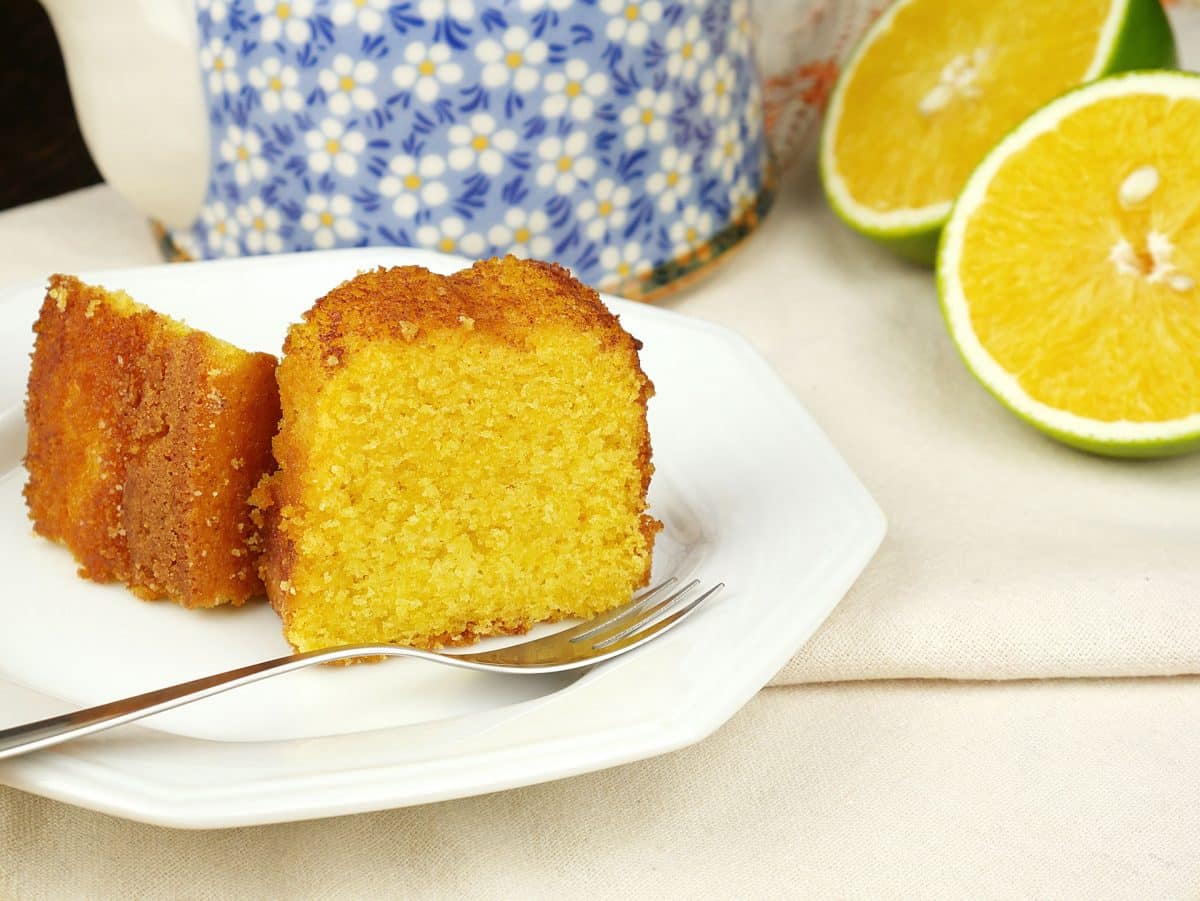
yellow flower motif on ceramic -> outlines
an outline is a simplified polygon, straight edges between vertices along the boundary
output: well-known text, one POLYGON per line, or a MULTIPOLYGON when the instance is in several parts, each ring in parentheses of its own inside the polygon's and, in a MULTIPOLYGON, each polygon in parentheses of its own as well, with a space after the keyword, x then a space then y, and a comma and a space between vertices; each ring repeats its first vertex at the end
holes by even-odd
POLYGON ((547 74, 543 80, 543 88, 547 94, 541 108, 542 115, 555 118, 568 114, 575 119, 583 121, 590 120, 597 100, 605 96, 609 84, 607 75, 602 72, 589 70, 588 62, 581 59, 571 59, 559 70, 547 74))
POLYGON ((681 198, 685 197, 691 192, 694 163, 693 157, 673 146, 665 147, 660 156, 658 169, 647 178, 646 187, 648 193, 657 196, 657 206, 662 213, 671 213, 676 209, 681 198))
POLYGON ((278 57, 270 57, 263 60, 261 65, 248 71, 248 81, 259 92, 259 101, 268 113, 276 113, 282 109, 292 112, 298 111, 303 105, 303 98, 297 87, 299 83, 299 75, 295 67, 283 65, 278 57))
POLYGON ((731 120, 723 123, 717 130, 714 136, 709 162, 711 167, 719 172, 723 182, 728 183, 732 180, 738 162, 742 156, 742 149, 740 137, 739 124, 737 120, 731 120))
POLYGON ((702 246, 711 237, 713 228, 713 218, 711 213, 703 211, 697 206, 691 205, 684 209, 681 215, 669 228, 669 236, 673 243, 673 253, 677 259, 686 256, 702 246))
POLYGON ((394 198, 392 209, 397 216, 410 219, 420 210, 439 206, 449 200, 449 193, 444 183, 438 180, 446 171, 446 163, 442 157, 432 154, 417 158, 411 155, 405 154, 394 157, 390 162, 388 173, 379 181, 379 191, 385 197, 394 198))
POLYGON ((510 85, 515 91, 528 92, 538 86, 541 78, 539 68, 547 60, 548 48, 545 42, 534 38, 523 27, 516 26, 506 29, 499 41, 489 38, 476 45, 476 56, 483 65, 480 82, 487 88, 498 88, 510 85))
POLYGON ((378 33, 383 24, 385 15, 391 0, 341 0, 332 8, 331 19, 335 25, 341 26, 354 22, 361 31, 370 34, 378 33))
POLYGON ((303 44, 311 38, 312 30, 308 20, 313 13, 314 0, 255 0, 255 8, 261 17, 260 34, 263 42, 272 43, 285 39, 292 44, 303 44))
POLYGON ((396 67, 392 74, 393 82, 402 89, 410 89, 421 102, 430 103, 437 99, 443 86, 459 85, 463 77, 463 70, 460 64, 453 61, 451 48, 443 43, 427 44, 417 41, 407 45, 404 50, 405 63, 396 67))
POLYGON ((630 279, 641 279, 649 275, 653 265, 644 254, 641 246, 636 240, 620 246, 608 246, 601 253, 601 265, 606 273, 600 284, 601 290, 614 290, 630 279))
POLYGON ((243 233, 243 243, 250 254, 271 253, 280 253, 283 249, 283 241, 280 234, 282 216, 278 210, 267 206, 260 197, 255 196, 237 208, 236 217, 243 233))
POLYGON ((374 63, 368 60, 356 60, 348 54, 340 54, 334 57, 330 68, 324 69, 319 76, 319 84, 325 93, 329 110, 338 116, 346 116, 353 110, 363 111, 373 109, 376 105, 376 96, 370 86, 376 79, 378 71, 374 63))
POLYGON ((502 248, 516 256, 526 258, 545 259, 549 257, 553 248, 553 241, 546 233, 549 227, 549 220, 546 214, 540 210, 528 211, 520 207, 512 207, 505 213, 504 225, 497 224, 488 231, 487 239, 495 247, 502 248))
POLYGON ((711 67, 705 69, 701 75, 700 84, 702 94, 701 111, 704 115, 724 119, 729 116, 733 94, 736 88, 736 74, 728 57, 720 55, 711 67))
POLYGON ((746 125, 746 136, 748 140, 757 138, 762 128, 762 116, 758 113, 762 108, 763 100, 762 91, 756 82, 751 84, 747 92, 746 109, 749 113, 741 117, 746 125))
POLYGON ((743 216, 754 204, 756 200, 756 193, 749 180, 743 174, 729 186, 728 195, 731 210, 730 219, 736 220, 743 216))
POLYGON ((202 69, 208 72, 208 86, 212 94, 228 93, 233 94, 239 90, 241 82, 237 69, 237 55, 235 50, 218 37, 214 37, 199 51, 199 58, 202 69))
POLYGON ((754 34, 754 25, 748 0, 733 0, 730 7, 730 32, 727 39, 727 52, 736 55, 744 55, 750 52, 754 34))
POLYGON ((354 206, 350 198, 343 194, 334 195, 312 194, 306 198, 305 210, 300 220, 301 227, 311 233, 314 246, 320 249, 332 248, 338 240, 347 241, 356 239, 359 235, 359 229, 352 216, 354 206))
POLYGON ((235 218, 231 217, 224 202, 217 201, 204 207, 201 212, 201 217, 207 228, 207 242, 210 250, 214 250, 225 256, 236 256, 239 251, 238 243, 239 225, 235 218))
POLYGON ((695 79, 701 67, 707 63, 710 55, 709 42, 703 37, 700 16, 696 15, 670 30, 665 39, 665 46, 668 52, 666 68, 669 75, 690 81, 695 79))
POLYGON ((503 168, 505 156, 516 150, 518 143, 517 134, 511 129, 500 129, 492 115, 485 113, 478 113, 471 116, 468 124, 453 125, 448 131, 447 135, 451 148, 447 158, 451 167, 456 170, 464 170, 476 168, 490 176, 498 175, 503 168))
POLYGON ((357 156, 365 149, 366 139, 360 131, 349 131, 339 119, 327 118, 322 121, 317 129, 308 131, 305 135, 305 142, 309 152, 307 158, 308 166, 314 173, 321 174, 332 170, 344 176, 354 175, 358 170, 357 156))
POLYGON ((570 133, 564 138, 553 136, 543 139, 538 146, 538 155, 543 161, 537 170, 536 182, 543 187, 552 185, 557 193, 565 195, 572 193, 579 180, 589 180, 596 171, 596 160, 584 154, 588 146, 588 136, 583 130, 570 133))
POLYGON ((236 125, 229 125, 225 138, 220 145, 220 153, 223 160, 232 166, 236 183, 241 186, 247 185, 253 180, 263 180, 269 172, 268 162, 262 157, 262 142, 257 134, 249 130, 244 130, 236 125))
POLYGON ((627 185, 619 184, 612 179, 602 179, 597 181, 592 196, 581 202, 576 210, 579 221, 584 224, 585 233, 591 241, 602 241, 610 232, 615 233, 624 226, 627 220, 627 209, 632 198, 632 191, 627 185))
POLYGON ((662 19, 664 5, 656 0, 600 0, 600 9, 610 17, 605 30, 605 36, 612 42, 625 44, 634 47, 641 47, 646 44, 651 32, 651 27, 662 19))
POLYGON ((620 120, 624 128, 625 144, 632 149, 637 149, 647 142, 659 144, 665 141, 668 135, 669 117, 672 111, 673 103, 672 95, 666 92, 658 92, 651 88, 643 88, 636 93, 629 104, 622 111, 620 120))
POLYGON ((487 242, 481 234, 467 231, 465 222, 457 216, 451 216, 444 219, 437 225, 424 225, 416 230, 416 241, 418 245, 430 248, 444 253, 459 254, 474 258, 481 256, 486 248, 487 242))

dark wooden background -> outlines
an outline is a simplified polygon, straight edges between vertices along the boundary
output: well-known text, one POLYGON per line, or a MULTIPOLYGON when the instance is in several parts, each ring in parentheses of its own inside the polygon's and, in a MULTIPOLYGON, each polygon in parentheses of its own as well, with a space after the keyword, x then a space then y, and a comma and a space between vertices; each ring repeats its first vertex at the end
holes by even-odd
POLYGON ((37 0, 0 0, 0 120, 3 138, 0 142, 0 210, 54 195, 101 181, 83 142, 70 99, 61 55, 48 17, 37 0))

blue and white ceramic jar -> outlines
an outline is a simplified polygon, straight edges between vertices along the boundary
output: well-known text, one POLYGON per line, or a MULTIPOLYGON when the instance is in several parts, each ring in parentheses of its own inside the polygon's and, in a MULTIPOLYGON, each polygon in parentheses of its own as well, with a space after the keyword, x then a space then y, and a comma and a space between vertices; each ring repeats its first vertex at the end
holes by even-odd
POLYGON ((606 290, 645 298, 698 269, 746 235, 769 204, 768 163, 747 0, 704 0, 700 2, 412 0, 197 0, 200 64, 211 134, 211 178, 201 212, 191 227, 168 229, 165 237, 181 256, 204 258, 379 244, 422 246, 473 257, 510 253, 560 261, 582 279, 606 290))

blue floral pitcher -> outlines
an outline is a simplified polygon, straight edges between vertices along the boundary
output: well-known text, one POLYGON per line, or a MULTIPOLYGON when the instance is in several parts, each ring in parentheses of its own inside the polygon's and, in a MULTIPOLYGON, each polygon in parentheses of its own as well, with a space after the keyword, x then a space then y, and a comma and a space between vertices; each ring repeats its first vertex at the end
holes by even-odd
POLYGON ((187 0, 44 0, 60 36, 84 133, 107 180, 160 223, 162 244, 174 258, 197 259, 368 245, 420 246, 475 257, 509 253, 559 261, 596 287, 635 297, 650 297, 701 269, 748 234, 771 203, 772 166, 763 129, 763 104, 748 0, 187 0))
POLYGON ((540 0, 487 4, 473 0, 291 0, 198 0, 199 57, 209 116, 213 165, 207 196, 195 224, 165 232, 176 249, 193 259, 377 244, 421 246, 476 257, 507 253, 559 261, 588 283, 629 296, 647 296, 703 265, 742 238, 769 204, 760 90, 751 52, 747 2, 657 2, 540 0))

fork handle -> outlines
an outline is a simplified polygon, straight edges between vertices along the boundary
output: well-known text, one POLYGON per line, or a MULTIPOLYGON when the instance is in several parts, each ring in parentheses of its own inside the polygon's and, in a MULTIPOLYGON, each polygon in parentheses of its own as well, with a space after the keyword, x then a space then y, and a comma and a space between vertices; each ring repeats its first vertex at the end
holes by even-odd
POLYGON ((433 653, 402 647, 347 646, 299 653, 253 664, 65 714, 0 730, 0 761, 124 724, 244 685, 316 664, 386 652, 387 656, 436 657, 433 653))

